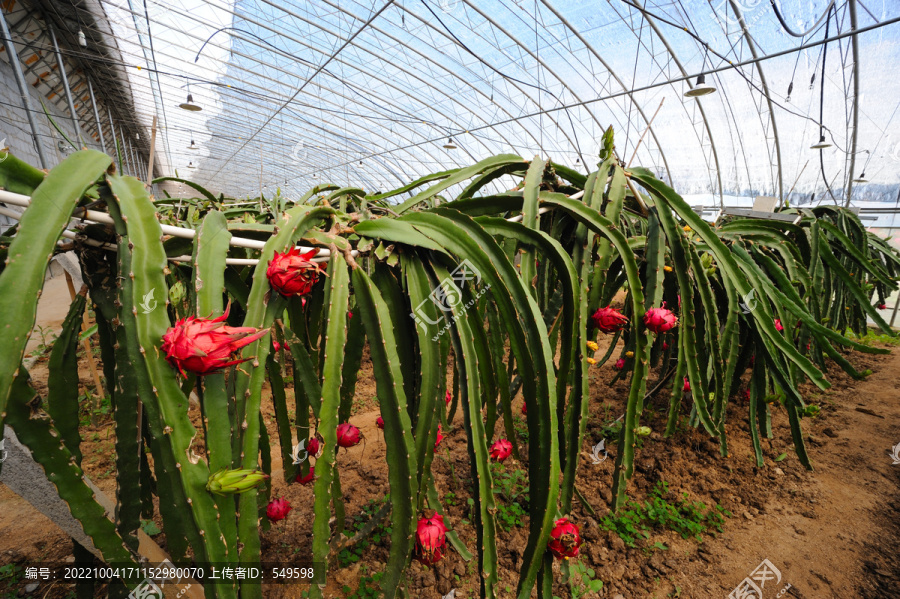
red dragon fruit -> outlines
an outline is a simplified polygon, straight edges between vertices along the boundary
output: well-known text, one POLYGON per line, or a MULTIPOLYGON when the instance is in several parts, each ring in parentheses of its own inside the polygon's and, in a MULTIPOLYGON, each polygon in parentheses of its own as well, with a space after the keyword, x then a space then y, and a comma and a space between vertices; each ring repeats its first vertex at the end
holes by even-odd
POLYGON ((645 312, 643 320, 645 326, 653 332, 658 334, 663 333, 677 326, 678 320, 674 313, 666 308, 664 303, 662 308, 651 308, 645 312))
POLYGON ((611 333, 624 329, 628 324, 628 318, 619 311, 608 306, 605 308, 599 308, 590 318, 591 324, 596 328, 605 333, 611 333))
POLYGON ((506 439, 500 439, 491 446, 489 453, 490 457, 502 462, 511 455, 512 449, 512 443, 506 439))
POLYGON ((308 440, 305 448, 307 452, 310 456, 317 457, 319 456, 322 448, 322 444, 317 437, 313 437, 308 440))
POLYGON ((448 407, 451 403, 452 401, 452 396, 450 391, 448 390, 447 389, 445 396, 445 402, 448 407))
POLYGON ((582 541, 580 534, 579 527, 565 518, 561 518, 555 521, 548 543, 548 548, 557 559, 567 559, 578 556, 580 546, 582 541))
POLYGON ((212 319, 189 316, 176 322, 162 337, 162 348, 169 363, 186 377, 186 370, 201 376, 219 371, 226 367, 246 361, 251 358, 231 359, 238 351, 268 333, 268 329, 261 330, 250 327, 230 327, 225 324, 228 314, 227 308, 220 317, 212 319))
POLYGON ((438 423, 438 427, 436 440, 434 446, 435 450, 437 449, 441 442, 445 437, 442 433, 442 425, 438 423))
POLYGON ((322 273, 322 266, 310 260, 319 251, 315 249, 301 255, 296 247, 291 247, 287 253, 282 254, 276 251, 272 260, 269 261, 266 275, 272 287, 285 297, 305 295, 309 293, 322 273))
POLYGON ((358 428, 348 423, 343 423, 338 425, 337 430, 337 445, 344 448, 349 448, 357 445, 360 441, 360 432, 358 428))
POLYGON ((314 466, 310 466, 309 472, 306 476, 302 476, 299 472, 295 479, 300 484, 306 485, 314 481, 315 477, 315 473, 314 466))
POLYGON ((625 360, 624 358, 620 358, 615 362, 614 367, 617 370, 622 370, 625 366, 625 360))
POLYGON ((774 323, 775 325, 776 330, 780 332, 784 330, 784 328, 782 324, 780 319, 775 319, 774 323))
POLYGON ((690 392, 691 388, 689 380, 687 376, 685 376, 684 379, 683 392, 690 392))
POLYGON ((292 508, 289 502, 284 498, 278 498, 269 503, 266 508, 266 514, 270 521, 275 522, 286 518, 292 508))
POLYGON ((385 425, 383 417, 379 416, 376 420, 376 426, 380 429, 384 430, 385 425))
POLYGON ((446 535, 447 529, 443 521, 443 516, 435 514, 430 517, 421 518, 418 522, 415 537, 414 557, 424 565, 433 565, 441 559, 446 545, 446 535))

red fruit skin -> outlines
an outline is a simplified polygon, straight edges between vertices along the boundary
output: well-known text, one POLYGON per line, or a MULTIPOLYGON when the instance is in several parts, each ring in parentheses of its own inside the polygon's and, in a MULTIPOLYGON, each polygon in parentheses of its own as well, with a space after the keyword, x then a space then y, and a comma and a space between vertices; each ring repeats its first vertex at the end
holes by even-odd
POLYGON ((276 251, 273 259, 269 261, 266 274, 271 286, 283 296, 288 297, 296 295, 300 296, 308 294, 322 273, 322 266, 310 260, 319 251, 315 249, 301 255, 296 247, 291 247, 287 253, 282 254, 276 251))
POLYGON ((884 310, 888 308, 887 307, 886 304, 882 303, 877 305, 876 304, 876 308, 880 310, 884 310))
POLYGON ((628 324, 628 318, 616 309, 608 307, 598 309, 590 318, 591 324, 600 331, 606 333, 611 333, 624 329, 628 324))
POLYGON ((272 346, 274 351, 276 352, 280 351, 281 347, 281 345, 278 341, 273 339, 272 342, 272 346))
POLYGON ((571 522, 566 518, 561 518, 556 521, 548 542, 548 548, 557 559, 566 559, 578 556, 580 547, 582 541, 578 526, 571 522))
POLYGON ((690 383, 688 377, 684 377, 683 393, 684 392, 690 392, 691 388, 690 383))
POLYGON ((744 391, 744 399, 749 402, 751 398, 751 391, 748 389, 744 391))
POLYGON ((435 450, 437 449, 441 442, 445 437, 442 433, 442 426, 443 425, 439 424, 438 427, 436 440, 434 446, 435 450))
POLYGON ((619 358, 614 365, 615 370, 622 370, 625 366, 625 362, 624 358, 619 358))
POLYGON ((781 319, 775 319, 774 323, 775 325, 776 330, 780 332, 784 330, 784 328, 780 320, 781 319))
POLYGON ((664 307, 660 308, 651 308, 645 312, 643 319, 645 326, 653 332, 658 334, 663 333, 677 326, 678 320, 674 313, 664 307))
POLYGON ((267 505, 266 514, 270 521, 278 521, 287 517, 292 508, 287 500, 283 498, 279 498, 272 501, 267 505))
POLYGON ((668 346, 669 347, 667 342, 663 342, 662 346, 662 350, 664 351, 668 350, 668 346))
POLYGON ((319 439, 314 437, 314 438, 309 439, 306 445, 306 450, 308 454, 314 456, 318 456, 321 447, 319 439))
POLYGON ((523 415, 527 415, 527 404, 523 402, 522 406, 521 411, 523 415))
POLYGON ((415 537, 415 541, 414 558, 425 565, 432 565, 436 563, 441 559, 446 543, 446 536, 447 529, 443 522, 443 516, 436 514, 429 518, 423 518, 418 521, 415 537))
POLYGON ((383 419, 380 415, 376 420, 376 426, 380 429, 384 429, 385 424, 383 419))
POLYGON ((491 446, 489 453, 490 457, 502 462, 511 455, 512 449, 512 443, 506 439, 500 439, 491 446))
POLYGON ((315 475, 314 466, 311 466, 309 471, 307 475, 303 478, 299 473, 295 479, 295 481, 301 484, 306 485, 314 481, 315 475))
POLYGON ((246 361, 252 358, 232 360, 233 354, 268 333, 268 329, 259 330, 251 327, 231 327, 224 324, 230 310, 226 309, 224 314, 215 319, 201 318, 190 316, 177 321, 162 337, 162 349, 169 363, 185 376, 187 371, 203 376, 219 371, 226 367, 246 361))
POLYGON ((448 407, 451 404, 452 400, 452 396, 449 390, 447 390, 445 396, 445 402, 448 407))
POLYGON ((360 441, 360 432, 358 428, 348 423, 343 423, 337 426, 337 443, 339 447, 348 448, 357 445, 360 441))

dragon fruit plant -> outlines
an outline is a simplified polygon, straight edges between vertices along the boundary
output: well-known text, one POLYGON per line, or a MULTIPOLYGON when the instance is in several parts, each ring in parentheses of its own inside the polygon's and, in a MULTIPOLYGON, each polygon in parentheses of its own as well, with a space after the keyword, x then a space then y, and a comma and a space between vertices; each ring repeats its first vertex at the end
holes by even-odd
MULTIPOLYGON (((674 435, 685 420, 724 444, 728 398, 740 397, 742 373, 750 371, 749 399, 738 406, 749 422, 754 454, 760 466, 767 421, 787 413, 799 462, 810 466, 803 438, 802 381, 826 388, 826 358, 857 377, 842 348, 879 353, 842 335, 848 329, 862 337, 867 319, 892 336, 877 307, 897 289, 900 257, 885 241, 867 232, 855 214, 832 206, 801 210, 797 224, 726 217, 711 228, 674 190, 646 169, 624 166, 615 155, 611 129, 602 137, 599 168, 586 175, 547 160, 499 154, 467 167, 432 174, 380 195, 326 183, 299 197, 245 206, 203 190, 187 211, 168 198, 150 199, 142 182, 115 174, 109 156, 91 150, 75 152, 47 174, 9 155, 0 165, 0 187, 32 198, 13 236, 0 238, 0 326, 7 344, 0 354, 0 414, 39 462, 106 562, 120 564, 139 561, 137 535, 142 517, 157 504, 172 559, 247 565, 261 560, 260 526, 288 515, 286 500, 271 497, 272 456, 280 454, 285 482, 306 485, 312 500, 312 562, 333 562, 332 540, 343 538, 344 502, 337 451, 359 443, 362 433, 350 423, 363 354, 368 347, 385 442, 390 498, 377 518, 389 518, 390 547, 380 590, 393 599, 413 558, 431 564, 451 552, 476 563, 482 598, 500 594, 491 461, 515 457, 527 465, 530 514, 515 596, 524 599, 553 582, 549 557, 576 559, 581 537, 575 524, 556 515, 570 514, 589 412, 589 366, 626 382, 626 402, 611 485, 613 510, 624 504, 639 441, 652 432, 641 420, 648 379, 663 381, 669 394, 666 435, 674 435), (117 507, 110 517, 94 499, 81 471, 78 403, 76 346, 87 301, 95 311, 105 374, 115 406, 117 507), (81 231, 74 245, 88 290, 75 298, 52 353, 46 417, 33 417, 36 395, 22 362, 48 260, 80 205, 107 213, 81 231), (462 417, 473 490, 472 523, 479 541, 468 548, 445 518, 430 466, 452 416, 462 417), (623 352, 611 373, 594 340, 599 332, 623 352), (291 467, 298 431, 319 431, 304 447, 313 460, 291 467), (522 395, 528 435, 527 452, 517 434, 511 405, 522 395), (269 384, 277 435, 263 429, 262 392, 269 384), (517 179, 519 192, 495 195, 497 174, 517 179), (203 406, 201 427, 187 415, 192 388, 203 406), (194 229, 181 239, 162 225, 194 229), (293 394, 285 390, 286 372, 293 373, 293 394)), ((247 580, 204 588, 207 597, 260 599, 261 585, 247 580)), ((311 584, 310 597, 322 598, 322 588, 311 584)))

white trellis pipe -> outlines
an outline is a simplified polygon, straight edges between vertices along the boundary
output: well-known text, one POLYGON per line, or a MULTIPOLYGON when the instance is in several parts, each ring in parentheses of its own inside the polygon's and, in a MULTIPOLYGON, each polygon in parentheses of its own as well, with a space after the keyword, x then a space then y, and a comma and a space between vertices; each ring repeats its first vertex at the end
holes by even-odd
MULTIPOLYGON (((76 213, 72 218, 103 224, 114 224, 113 220, 108 214, 94 210, 76 209, 76 213)), ((31 202, 31 197, 6 191, 0 189, 0 202, 28 208, 31 202)), ((196 235, 196 231, 189 228, 160 224, 161 229, 164 234, 187 239, 193 239, 196 235)), ((265 246, 265 242, 256 240, 238 237, 232 237, 230 242, 231 246, 255 249, 261 249, 265 246)), ((301 252, 308 252, 314 249, 318 250, 317 256, 322 257, 330 256, 330 250, 323 248, 301 247, 296 248, 301 252)))

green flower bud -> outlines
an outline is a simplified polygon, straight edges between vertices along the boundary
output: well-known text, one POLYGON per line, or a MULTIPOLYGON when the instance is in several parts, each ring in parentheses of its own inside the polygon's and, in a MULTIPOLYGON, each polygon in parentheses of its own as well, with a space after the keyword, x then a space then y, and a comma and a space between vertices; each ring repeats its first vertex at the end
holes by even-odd
POLYGON ((226 469, 221 469, 209 477, 207 486, 207 490, 213 493, 224 495, 241 493, 252 489, 256 487, 270 477, 259 470, 243 469, 232 470, 226 469))

